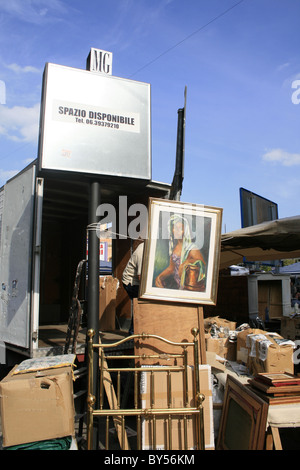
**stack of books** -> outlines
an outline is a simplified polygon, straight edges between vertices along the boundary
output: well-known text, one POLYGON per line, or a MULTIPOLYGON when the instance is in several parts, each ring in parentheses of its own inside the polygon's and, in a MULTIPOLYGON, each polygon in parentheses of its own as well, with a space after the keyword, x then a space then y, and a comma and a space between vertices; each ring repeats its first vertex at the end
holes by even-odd
POLYGON ((276 373, 259 373, 254 378, 249 380, 249 385, 255 393, 261 397, 271 405, 273 404, 296 403, 300 403, 300 377, 284 372, 278 372, 276 373))

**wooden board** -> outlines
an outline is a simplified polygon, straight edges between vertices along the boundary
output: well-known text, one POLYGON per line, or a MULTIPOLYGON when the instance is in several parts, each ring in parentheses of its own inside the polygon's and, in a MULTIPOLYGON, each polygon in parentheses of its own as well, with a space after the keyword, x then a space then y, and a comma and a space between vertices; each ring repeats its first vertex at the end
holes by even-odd
MULTIPOLYGON (((160 301, 145 301, 134 299, 134 334, 141 334, 143 333, 157 335, 173 342, 181 342, 183 341, 194 342, 194 337, 191 330, 198 327, 199 331, 198 339, 199 343, 199 364, 206 364, 205 336, 203 314, 203 308, 197 305, 160 301)), ((149 338, 142 341, 135 341, 135 354, 153 354, 182 353, 182 348, 173 346, 152 338, 149 338)), ((144 359, 142 364, 150 364, 171 365, 169 360, 164 360, 163 356, 158 359, 144 359)), ((189 346, 188 361, 189 366, 194 364, 193 349, 189 346)))
POLYGON ((116 300, 119 283, 118 279, 108 275, 106 276, 101 276, 99 279, 99 326, 100 330, 104 331, 111 330, 115 330, 116 304, 116 300))

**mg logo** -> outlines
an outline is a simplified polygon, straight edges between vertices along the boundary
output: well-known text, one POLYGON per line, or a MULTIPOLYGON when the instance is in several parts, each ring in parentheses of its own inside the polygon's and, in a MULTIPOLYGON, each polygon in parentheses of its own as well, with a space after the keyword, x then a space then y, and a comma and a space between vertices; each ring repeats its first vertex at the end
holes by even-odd
POLYGON ((93 48, 92 47, 89 55, 87 59, 87 70, 95 72, 98 72, 103 73, 107 75, 112 75, 112 56, 113 56, 111 52, 101 50, 93 48))

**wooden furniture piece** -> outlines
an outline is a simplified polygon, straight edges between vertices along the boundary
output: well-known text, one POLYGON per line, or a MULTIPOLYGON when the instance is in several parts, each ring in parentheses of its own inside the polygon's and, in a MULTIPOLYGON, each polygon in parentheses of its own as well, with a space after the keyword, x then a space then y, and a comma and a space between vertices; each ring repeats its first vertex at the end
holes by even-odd
MULTIPOLYGON (((205 333, 204 328, 203 311, 203 307, 193 304, 187 304, 162 301, 150 301, 134 299, 133 305, 134 325, 134 334, 139 334, 148 333, 159 336, 167 337, 170 341, 177 342, 187 341, 192 342, 194 338, 192 331, 193 327, 199 329, 199 364, 206 364, 205 333)), ((136 354, 155 355, 161 354, 161 344, 155 339, 151 338, 146 342, 140 343, 135 340, 135 350, 136 354)), ((162 356, 158 359, 148 359, 142 363, 154 364, 159 363, 160 365, 169 364, 168 359, 162 356)), ((174 353, 173 347, 165 344, 163 354, 174 353)), ((193 364, 194 358, 188 358, 188 364, 193 364)))
POLYGON ((228 374, 226 384, 219 431, 217 443, 217 450, 263 450, 265 441, 265 434, 268 410, 268 404, 258 396, 248 387, 243 384, 228 374))
MULTIPOLYGON (((256 400, 263 400, 267 409, 267 415, 265 423, 262 428, 264 435, 264 450, 281 450, 285 448, 281 440, 280 431, 285 429, 291 431, 295 430, 295 436, 299 433, 300 427, 300 406, 299 395, 277 397, 273 399, 269 399, 263 398, 258 389, 256 390, 249 385, 249 377, 244 375, 239 376, 229 369, 225 369, 224 371, 217 372, 216 369, 214 373, 221 386, 225 388, 228 381, 233 382, 233 381, 239 384, 239 395, 249 394, 249 391, 256 396, 256 400)), ((224 435, 222 438, 219 434, 224 433, 224 426, 222 430, 220 426, 218 439, 224 440, 224 435)), ((222 409, 225 405, 226 397, 224 393, 224 397, 222 409)))

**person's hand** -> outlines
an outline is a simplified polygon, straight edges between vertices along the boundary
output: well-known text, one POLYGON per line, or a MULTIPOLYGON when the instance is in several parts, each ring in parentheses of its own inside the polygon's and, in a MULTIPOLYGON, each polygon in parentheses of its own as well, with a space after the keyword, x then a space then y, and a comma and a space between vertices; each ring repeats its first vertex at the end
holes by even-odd
POLYGON ((163 288, 164 286, 164 284, 160 276, 157 276, 155 280, 155 286, 158 287, 163 288))

